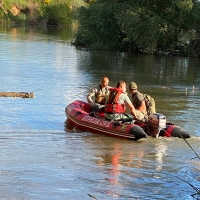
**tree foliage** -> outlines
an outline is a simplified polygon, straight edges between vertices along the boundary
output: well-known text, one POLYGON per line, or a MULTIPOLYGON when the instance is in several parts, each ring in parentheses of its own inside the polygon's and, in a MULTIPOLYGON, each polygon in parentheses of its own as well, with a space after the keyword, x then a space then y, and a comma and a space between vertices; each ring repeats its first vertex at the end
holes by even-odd
POLYGON ((64 1, 65 0, 60 1, 56 0, 44 0, 46 1, 41 3, 41 8, 42 12, 41 17, 43 19, 47 22, 48 25, 67 25, 71 24, 72 20, 72 12, 70 8, 70 0, 64 1))
POLYGON ((199 38, 200 34, 199 30, 200 16, 200 5, 199 1, 191 0, 170 0, 166 1, 158 0, 153 1, 151 0, 96 0, 96 1, 89 3, 87 7, 80 7, 78 18, 79 22, 79 29, 77 33, 75 43, 78 45, 88 45, 93 48, 104 49, 138 50, 140 50, 144 52, 153 53, 159 49, 172 52, 178 50, 189 55, 198 57, 200 54, 197 50, 200 46, 199 38))
MULTIPOLYGON (((72 12, 72 8, 73 4, 71 0, 15 0, 17 1, 11 0, 0 0, 2 6, 0 9, 0 14, 1 18, 5 18, 14 22, 22 22, 37 23, 42 22, 47 24, 48 25, 70 25, 72 22, 73 13, 72 12)), ((80 0, 74 0, 79 4, 80 0)))
POLYGON ((102 48, 102 47, 106 49, 109 48, 115 48, 115 45, 118 44, 119 34, 119 26, 116 22, 115 17, 113 11, 116 8, 111 4, 109 4, 105 7, 102 3, 102 6, 100 3, 100 5, 92 3, 90 6, 91 9, 85 8, 87 7, 82 7, 79 12, 79 23, 82 24, 82 25, 79 31, 80 34, 76 36, 81 38, 79 38, 81 44, 93 45, 92 46, 97 49, 102 48))

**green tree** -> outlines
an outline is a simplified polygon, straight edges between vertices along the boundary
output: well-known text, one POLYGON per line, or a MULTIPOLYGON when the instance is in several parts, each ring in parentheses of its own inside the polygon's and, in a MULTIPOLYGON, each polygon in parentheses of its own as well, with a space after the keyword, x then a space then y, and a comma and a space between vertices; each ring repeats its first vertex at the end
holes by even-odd
POLYGON ((84 44, 92 46, 93 48, 100 49, 112 49, 117 47, 114 47, 118 44, 120 27, 119 26, 116 21, 114 13, 116 8, 113 4, 108 2, 107 4, 99 3, 91 3, 89 7, 81 7, 79 11, 78 19, 79 19, 80 28, 77 34, 77 42, 84 45, 84 44))
POLYGON ((70 7, 71 5, 71 1, 69 0, 50 0, 50 1, 46 3, 47 2, 43 2, 39 5, 41 5, 41 11, 42 9, 41 15, 41 19, 44 19, 47 23, 47 25, 70 25, 72 22, 72 11, 70 7))
POLYGON ((105 49, 109 49, 140 50, 144 52, 153 53, 159 48, 166 51, 172 51, 176 49, 180 49, 190 55, 192 50, 196 49, 199 43, 199 18, 200 14, 199 9, 199 1, 191 0, 170 0, 166 1, 158 0, 153 1, 151 0, 134 0, 136 1, 128 0, 97 0, 91 3, 86 7, 82 7, 79 11, 78 17, 80 26, 76 36, 76 44, 88 45, 94 48, 105 49))

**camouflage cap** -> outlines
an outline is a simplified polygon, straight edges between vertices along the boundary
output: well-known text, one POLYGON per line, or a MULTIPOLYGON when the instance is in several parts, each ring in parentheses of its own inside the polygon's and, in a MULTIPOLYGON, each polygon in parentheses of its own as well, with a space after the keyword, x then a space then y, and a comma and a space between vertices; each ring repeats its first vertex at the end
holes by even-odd
POLYGON ((138 89, 137 88, 137 84, 135 82, 131 82, 129 85, 129 89, 134 90, 138 89))

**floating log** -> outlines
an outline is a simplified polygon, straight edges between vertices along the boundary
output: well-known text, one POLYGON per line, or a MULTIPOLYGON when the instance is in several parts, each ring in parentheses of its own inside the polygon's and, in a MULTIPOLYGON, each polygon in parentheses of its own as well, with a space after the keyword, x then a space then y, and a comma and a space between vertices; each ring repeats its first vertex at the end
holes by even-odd
POLYGON ((0 97, 11 97, 18 98, 16 97, 25 98, 34 98, 34 93, 32 92, 33 93, 19 92, 0 92, 0 97))

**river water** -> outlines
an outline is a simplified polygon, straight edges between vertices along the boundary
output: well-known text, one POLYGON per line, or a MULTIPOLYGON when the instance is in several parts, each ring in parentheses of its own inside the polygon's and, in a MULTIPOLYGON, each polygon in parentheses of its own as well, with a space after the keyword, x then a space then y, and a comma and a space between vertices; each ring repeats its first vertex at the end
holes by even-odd
POLYGON ((0 176, 0 199, 12 200, 47 199, 134 199, 194 199, 200 196, 191 196, 196 193, 193 187, 200 188, 200 161, 194 153, 200 154, 200 125, 199 116, 200 76, 199 59, 179 57, 143 55, 139 54, 97 51, 71 46, 75 29, 55 29, 19 27, 0 27, 0 69, 1 91, 20 92, 34 92, 36 98, 28 99, 0 97, 0 109, 1 113, 0 128, 0 176), (66 105, 77 99, 84 100, 89 89, 93 86, 99 84, 100 78, 105 75, 109 77, 111 86, 115 86, 118 80, 135 81, 141 92, 150 94, 156 101, 157 112, 164 114, 169 122, 173 122, 190 132, 192 137, 187 140, 188 144, 184 140, 177 138, 146 138, 139 141, 131 141, 94 134, 87 132, 74 132, 66 131, 64 124, 66 117, 64 112, 66 105))

